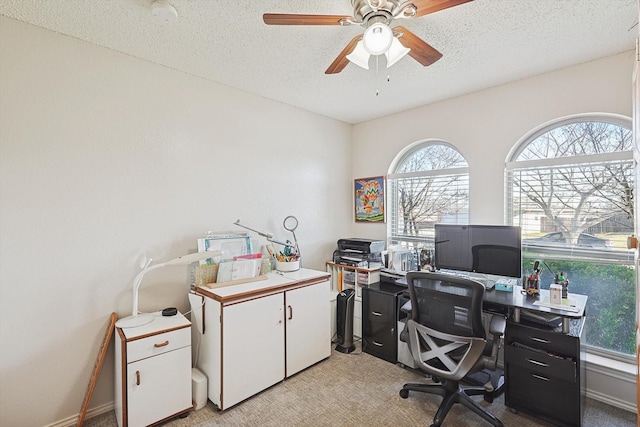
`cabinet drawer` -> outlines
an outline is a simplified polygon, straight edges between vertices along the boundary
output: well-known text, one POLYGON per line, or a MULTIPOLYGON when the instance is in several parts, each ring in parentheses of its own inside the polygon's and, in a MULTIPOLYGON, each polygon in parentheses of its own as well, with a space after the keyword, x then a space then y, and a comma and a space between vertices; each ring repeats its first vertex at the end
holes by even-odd
POLYGON ((365 288, 363 298, 363 316, 374 321, 393 323, 396 315, 395 310, 395 296, 393 295, 385 294, 369 290, 370 289, 365 288))
POLYGON ((513 342, 518 342, 527 346, 561 355, 577 358, 579 354, 579 342, 577 338, 572 336, 552 331, 544 330, 528 326, 515 323, 510 323, 507 328, 507 345, 513 342))
POLYGON ((507 385, 506 383, 505 405, 514 409, 524 411, 553 420, 555 425, 581 426, 580 408, 580 391, 576 384, 553 377, 545 377, 534 372, 518 366, 508 366, 506 370, 507 385))
POLYGON ((162 333, 136 340, 127 343, 127 363, 129 363, 142 359, 160 354, 190 345, 191 332, 191 328, 182 328, 177 330, 162 333))
POLYGON ((378 334, 366 336, 366 333, 363 338, 364 352, 374 355, 390 362, 395 363, 397 359, 396 353, 397 351, 397 340, 395 334, 391 333, 387 332, 382 332, 378 334))
POLYGON ((577 367, 575 361, 568 359, 551 356, 546 353, 534 351, 526 349, 509 346, 505 351, 505 363, 511 366, 536 373, 546 378, 554 377, 575 383, 577 376, 577 367))

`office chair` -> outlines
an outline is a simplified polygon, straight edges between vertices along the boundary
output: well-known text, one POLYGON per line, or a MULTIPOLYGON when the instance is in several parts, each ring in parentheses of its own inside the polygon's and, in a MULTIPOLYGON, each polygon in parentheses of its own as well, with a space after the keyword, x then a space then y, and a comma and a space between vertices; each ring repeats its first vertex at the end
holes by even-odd
MULTIPOLYGON (((492 361, 493 345, 490 353, 485 356, 485 348, 487 343, 483 321, 482 306, 485 288, 481 283, 465 278, 422 271, 408 272, 406 276, 412 306, 411 317, 407 322, 407 326, 410 351, 417 365, 421 370, 432 376, 434 383, 407 383, 400 391, 401 398, 407 398, 410 390, 440 395, 443 399, 434 417, 432 427, 439 427, 454 403, 460 403, 476 413, 494 426, 503 426, 500 420, 486 410, 469 396, 485 394, 485 387, 468 387, 460 385, 460 381, 470 373, 483 369, 492 361)), ((498 360, 496 348, 494 363, 498 360)), ((500 327, 498 319, 494 327, 500 327)))

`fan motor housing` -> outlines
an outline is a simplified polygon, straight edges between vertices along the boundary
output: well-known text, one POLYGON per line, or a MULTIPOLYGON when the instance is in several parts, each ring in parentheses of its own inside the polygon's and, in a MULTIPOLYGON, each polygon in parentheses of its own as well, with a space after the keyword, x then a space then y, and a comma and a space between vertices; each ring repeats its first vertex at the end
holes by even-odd
POLYGON ((393 16, 393 11, 400 5, 400 0, 352 0, 352 5, 354 9, 354 20, 359 23, 367 24, 370 19, 374 17, 383 17, 387 22, 391 20, 393 16))

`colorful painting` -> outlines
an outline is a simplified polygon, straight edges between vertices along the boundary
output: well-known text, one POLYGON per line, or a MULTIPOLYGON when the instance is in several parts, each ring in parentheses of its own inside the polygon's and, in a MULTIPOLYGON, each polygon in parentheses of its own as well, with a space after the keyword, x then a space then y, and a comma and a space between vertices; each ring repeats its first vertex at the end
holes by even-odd
POLYGON ((385 222, 384 203, 384 176, 379 177, 374 177, 358 179, 354 180, 355 204, 355 218, 356 222, 385 222))

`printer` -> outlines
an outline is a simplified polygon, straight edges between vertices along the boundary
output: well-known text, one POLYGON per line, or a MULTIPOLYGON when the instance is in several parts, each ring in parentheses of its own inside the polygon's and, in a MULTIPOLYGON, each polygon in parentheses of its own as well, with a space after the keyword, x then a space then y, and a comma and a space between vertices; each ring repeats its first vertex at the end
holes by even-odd
POLYGON ((353 267, 376 268, 382 266, 382 253, 385 247, 385 242, 381 240, 374 240, 359 238, 349 238, 347 239, 339 239, 337 243, 338 248, 333 255, 333 262, 339 264, 348 265, 353 267))
POLYGON ((359 252, 364 254, 377 253, 381 253, 385 248, 385 242, 381 240, 372 240, 360 238, 350 238, 346 239, 339 239, 337 243, 339 251, 352 251, 359 252))

